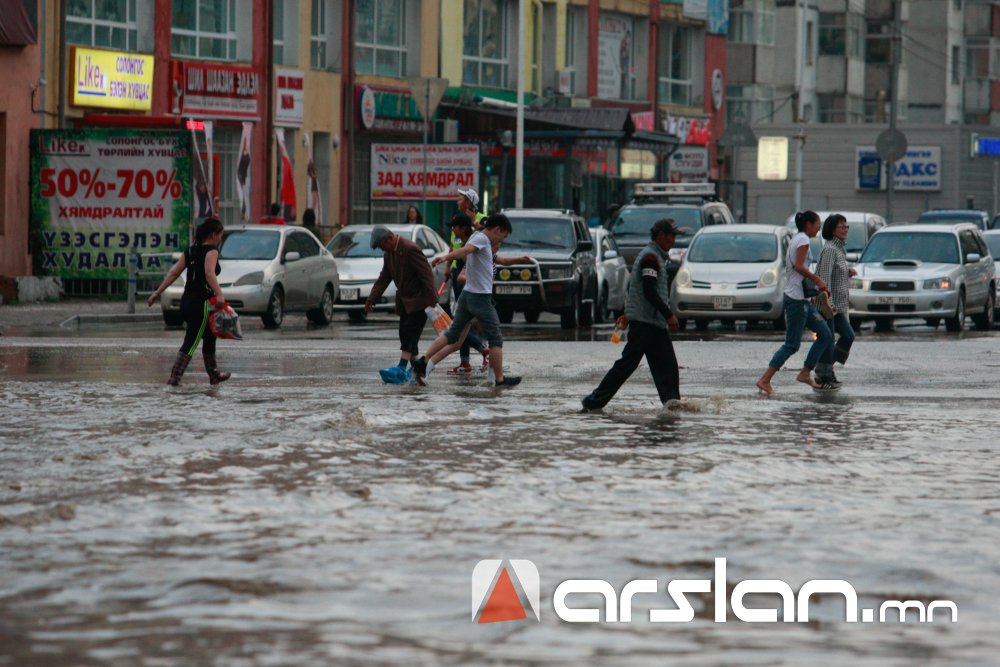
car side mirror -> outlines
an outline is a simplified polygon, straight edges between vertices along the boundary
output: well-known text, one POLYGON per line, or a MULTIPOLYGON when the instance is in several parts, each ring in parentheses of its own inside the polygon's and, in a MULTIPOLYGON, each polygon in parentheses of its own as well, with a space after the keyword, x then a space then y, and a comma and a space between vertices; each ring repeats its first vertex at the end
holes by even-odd
POLYGON ((604 255, 605 259, 613 259, 618 257, 619 255, 617 251, 613 250, 607 250, 604 255))
POLYGON ((292 251, 286 253, 284 257, 284 262, 293 262, 298 261, 301 257, 300 253, 296 251, 292 251))
POLYGON ((435 250, 431 248, 424 248, 422 251, 425 257, 431 258, 432 257, 436 254, 435 250))
POLYGON ((845 258, 846 256, 846 261, 854 263, 859 260, 860 254, 855 252, 850 253, 846 253, 845 258))
POLYGON ((580 241, 577 247, 579 251, 588 252, 593 250, 593 241, 580 241))
POLYGON ((980 254, 976 253, 970 253, 966 255, 966 263, 970 263, 970 264, 979 262, 981 258, 980 254))

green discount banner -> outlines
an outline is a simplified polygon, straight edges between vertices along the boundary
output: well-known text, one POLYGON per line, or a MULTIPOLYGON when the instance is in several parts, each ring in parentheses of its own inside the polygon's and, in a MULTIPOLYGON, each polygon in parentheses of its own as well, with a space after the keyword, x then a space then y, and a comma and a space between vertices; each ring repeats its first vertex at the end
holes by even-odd
POLYGON ((191 139, 185 131, 156 131, 121 128, 97 128, 74 130, 32 130, 30 167, 32 248, 37 273, 68 278, 127 278, 130 249, 139 253, 139 268, 154 268, 162 263, 156 254, 173 252, 188 247, 192 208, 191 139))

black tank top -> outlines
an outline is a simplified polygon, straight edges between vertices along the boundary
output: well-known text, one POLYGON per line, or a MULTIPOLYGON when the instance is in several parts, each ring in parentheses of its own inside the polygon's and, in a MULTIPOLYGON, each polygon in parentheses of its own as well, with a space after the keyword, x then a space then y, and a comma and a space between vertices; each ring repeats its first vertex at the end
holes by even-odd
MULTIPOLYGON (((215 295, 206 280, 205 267, 205 259, 208 251, 218 251, 218 246, 199 244, 190 246, 185 253, 187 271, 183 299, 190 300, 207 300, 215 295)), ((215 275, 219 275, 221 271, 221 263, 217 261, 215 269, 215 275)))

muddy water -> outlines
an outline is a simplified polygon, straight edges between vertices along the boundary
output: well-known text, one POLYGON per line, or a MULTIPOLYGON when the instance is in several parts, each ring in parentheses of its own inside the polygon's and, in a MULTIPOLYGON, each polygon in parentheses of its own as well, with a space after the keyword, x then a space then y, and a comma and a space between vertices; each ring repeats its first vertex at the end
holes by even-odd
POLYGON ((443 665, 990 664, 1000 652, 995 620, 1000 609, 998 446, 1000 403, 995 388, 1000 362, 988 337, 899 343, 860 339, 837 396, 817 396, 782 371, 774 399, 761 399, 749 388, 776 345, 771 341, 678 342, 686 404, 663 412, 643 367, 604 414, 578 414, 579 399, 595 385, 620 349, 605 342, 510 341, 506 349, 510 370, 527 376, 523 385, 499 396, 478 382, 435 375, 430 389, 381 385, 374 370, 394 359, 391 328, 375 336, 279 341, 257 338, 222 346, 219 356, 235 377, 219 389, 210 389, 197 359, 179 390, 163 388, 177 337, 155 334, 130 340, 3 338, 0 351, 0 665, 443 665), (696 599, 697 619, 690 624, 650 624, 646 609, 671 606, 665 595, 635 597, 634 624, 568 624, 556 618, 551 595, 561 580, 603 578, 618 590, 631 579, 681 579, 712 579, 714 557, 728 558, 728 581, 781 578, 796 590, 808 579, 843 579, 855 586, 862 608, 887 600, 954 600, 959 622, 847 624, 842 604, 822 599, 808 624, 712 623, 712 610, 696 599), (479 559, 522 558, 533 561, 541 577, 541 622, 470 624, 470 574, 479 559))

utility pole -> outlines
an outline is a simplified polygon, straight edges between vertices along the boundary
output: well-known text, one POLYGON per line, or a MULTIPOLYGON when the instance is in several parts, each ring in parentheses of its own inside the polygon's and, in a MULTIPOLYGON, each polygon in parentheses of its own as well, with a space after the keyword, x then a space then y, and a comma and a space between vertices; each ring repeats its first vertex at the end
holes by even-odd
POLYGON ((794 120, 799 126, 795 137, 796 145, 796 164, 794 184, 794 205, 796 212, 802 211, 802 189, 805 134, 802 124, 804 120, 804 108, 802 90, 804 83, 804 69, 807 56, 805 50, 810 46, 806 44, 804 27, 806 13, 801 0, 796 0, 795 8, 797 57, 795 77, 796 83, 793 95, 794 113, 794 120))
POLYGON ((524 72, 526 65, 525 41, 526 5, 526 0, 518 0, 518 48, 517 81, 516 139, 515 166, 515 208, 523 208, 524 154, 524 99, 525 89, 524 72))
MULTIPOLYGON (((890 134, 895 135, 897 121, 898 73, 900 64, 901 40, 901 0, 893 0, 893 32, 891 40, 892 50, 892 62, 890 76, 890 106, 889 129, 890 134)), ((886 221, 890 224, 894 221, 895 165, 894 160, 888 160, 887 171, 887 192, 886 221)))

